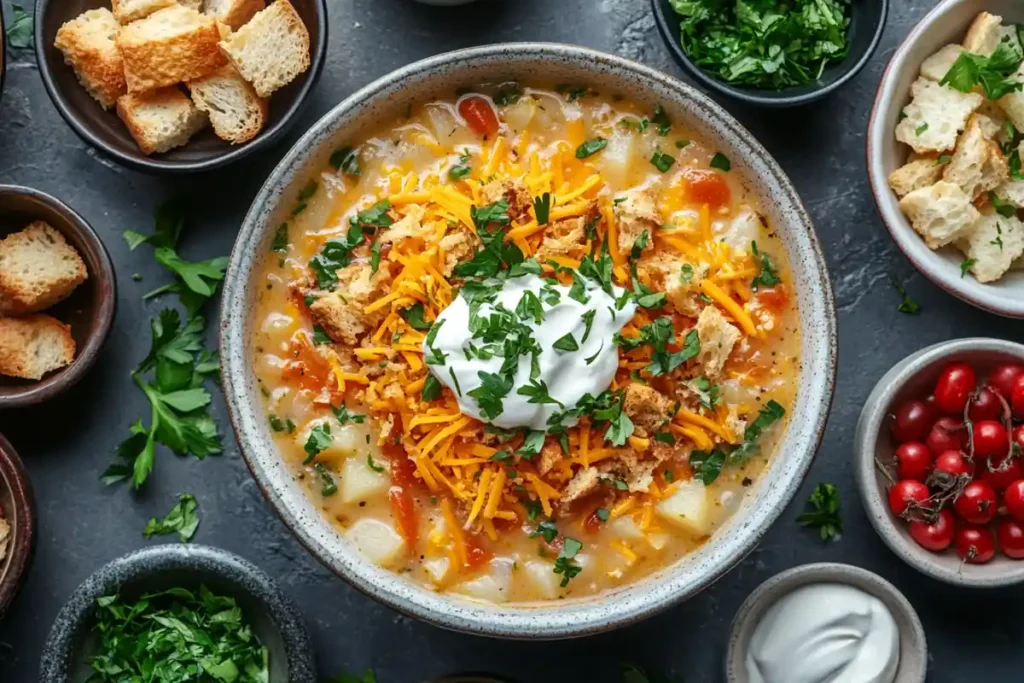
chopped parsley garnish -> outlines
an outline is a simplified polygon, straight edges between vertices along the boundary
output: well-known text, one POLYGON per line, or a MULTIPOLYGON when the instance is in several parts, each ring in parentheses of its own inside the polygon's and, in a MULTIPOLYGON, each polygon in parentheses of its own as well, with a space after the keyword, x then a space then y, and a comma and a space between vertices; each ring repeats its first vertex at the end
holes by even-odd
POLYGON ((696 329, 690 330, 685 336, 681 351, 669 352, 668 346, 675 343, 674 326, 670 317, 663 316, 640 328, 640 335, 636 337, 624 337, 619 334, 615 336, 616 343, 627 350, 634 349, 646 343, 653 347, 652 360, 644 370, 655 376, 669 374, 700 352, 700 340, 696 329))
POLYGON ((691 144, 691 140, 685 139, 678 140, 674 143, 677 149, 683 149, 691 144))
POLYGON ((550 193, 545 192, 539 197, 534 198, 533 202, 538 225, 544 225, 548 224, 552 199, 550 193))
POLYGON ((588 87, 584 86, 574 86, 565 84, 561 84, 555 87, 556 92, 565 95, 567 100, 570 102, 576 101, 587 95, 588 91, 588 87))
POLYGON ((371 273, 375 273, 379 270, 381 255, 381 243, 379 238, 372 243, 370 250, 371 252, 371 259, 370 263, 371 267, 371 273))
POLYGON ((952 156, 948 154, 939 155, 939 156, 936 160, 935 165, 940 166, 948 163, 952 160, 952 156))
POLYGON ((651 121, 657 128, 658 136, 665 137, 670 133, 672 125, 671 121, 661 104, 656 106, 656 107, 651 117, 651 121))
POLYGON ((543 321, 544 317, 543 305, 535 293, 529 290, 525 290, 517 306, 516 313, 522 320, 532 320, 538 325, 543 321))
POLYGON ((744 430, 744 440, 739 446, 728 446, 717 448, 711 451, 694 451, 690 454, 689 461, 695 477, 707 486, 714 482, 719 476, 724 465, 741 466, 759 451, 758 441, 764 430, 782 418, 785 414, 784 408, 774 400, 770 400, 759 412, 758 416, 744 430))
POLYGON ((659 432, 654 435, 654 439, 658 442, 663 443, 667 445, 675 445, 676 441, 675 436, 670 432, 659 432))
POLYGON ((312 428, 303 449, 307 455, 303 462, 304 465, 311 463, 319 453, 331 446, 332 442, 330 424, 322 423, 316 425, 312 428))
POLYGON ((503 462, 512 460, 512 455, 509 451, 505 450, 499 450, 487 459, 488 461, 495 462, 503 462))
POLYGON ((654 153, 650 161, 661 173, 667 172, 671 168, 675 161, 675 158, 659 151, 654 153))
POLYGON ((323 290, 333 289, 338 283, 337 270, 349 265, 352 251, 363 242, 366 232, 391 226, 392 221, 388 213, 391 207, 388 199, 383 199, 370 208, 360 212, 350 219, 350 226, 344 239, 331 239, 325 242, 320 252, 310 260, 309 265, 317 279, 318 287, 323 290))
POLYGON ((694 275, 694 270, 692 266, 688 263, 684 263, 681 267, 680 274, 680 281, 685 284, 691 283, 694 275))
POLYGON ((584 359, 586 365, 592 364, 597 358, 603 350, 604 341, 602 339, 601 345, 598 350, 591 356, 584 359))
POLYGON ((923 133, 927 131, 929 126, 927 122, 915 128, 915 135, 918 136, 922 135, 923 133))
POLYGON ((145 593, 132 601, 117 594, 97 598, 94 618, 96 643, 88 662, 92 671, 88 679, 92 683, 125 683, 133 681, 172 683, 187 681, 207 681, 221 683, 265 683, 270 680, 269 652, 260 642, 241 607, 234 598, 215 594, 202 584, 197 591, 176 586, 160 592, 145 593))
POLYGON ((610 519, 610 511, 605 508, 597 508, 595 511, 595 517, 601 521, 605 522, 610 519))
POLYGON ((699 450, 691 452, 689 459, 689 463, 695 478, 701 481, 705 486, 709 486, 718 478, 725 463, 725 454, 722 450, 716 449, 709 452, 699 450))
POLYGON ((448 175, 449 179, 456 181, 468 176, 472 169, 469 163, 472 157, 468 150, 464 150, 464 152, 459 158, 459 164, 452 166, 449 170, 448 175))
POLYGON ((705 376, 700 376, 690 381, 689 386, 698 394, 698 401, 701 406, 708 410, 714 410, 720 399, 720 387, 712 382, 705 376))
POLYGON ((544 431, 536 430, 531 430, 525 437, 522 445, 517 449, 516 453, 528 459, 540 452, 544 446, 546 435, 544 431))
POLYGON ((460 397, 462 396, 461 388, 453 367, 449 367, 449 374, 455 387, 457 395, 460 397))
POLYGON ((596 315, 596 310, 589 310, 580 317, 584 323, 585 329, 580 343, 585 343, 587 340, 591 331, 596 315))
POLYGON ((558 530, 556 524, 552 521, 548 520, 540 523, 535 531, 530 534, 529 538, 533 538, 540 536, 548 543, 552 543, 558 535, 558 530))
POLYGON ((442 386, 439 380, 432 374, 428 373, 421 395, 422 401, 433 401, 440 397, 442 389, 442 386))
POLYGON ((278 416, 271 414, 268 418, 269 425, 274 432, 280 433, 282 432, 293 433, 295 429, 295 423, 289 418, 283 421, 278 416))
POLYGON ((479 371, 478 376, 481 382, 480 386, 468 392, 468 395, 476 399, 481 415, 486 419, 493 419, 503 412, 503 399, 512 390, 512 380, 497 374, 483 371, 479 371))
POLYGON ((558 350, 566 352, 571 352, 579 350, 579 345, 570 332, 554 342, 553 347, 558 350))
POLYGON ((1003 251, 1004 245, 1002 238, 1002 227, 998 222, 996 226, 997 230, 997 237, 989 242, 993 245, 999 247, 1000 251, 1003 251))
POLYGON ((759 251, 756 240, 751 243, 751 252, 755 259, 760 261, 760 272, 754 279, 752 283, 752 289, 757 290, 761 287, 772 287, 779 284, 781 280, 778 276, 770 256, 766 253, 759 251))
POLYGON ((471 216, 482 245, 472 259, 458 264, 453 271, 456 276, 462 278, 470 277, 491 278, 498 276, 500 272, 524 261, 522 251, 513 242, 505 242, 502 227, 510 223, 511 219, 508 215, 509 204, 504 199, 483 207, 470 207, 471 216))
POLYGON ((391 226, 393 222, 388 213, 391 208, 390 203, 388 199, 382 199, 371 207, 358 213, 350 222, 353 225, 357 225, 364 228, 386 228, 391 226))
POLYGON ((288 223, 281 223, 278 227, 275 233, 271 248, 273 251, 281 253, 287 253, 289 245, 288 227, 288 223))
POLYGON ((680 15, 680 38, 682 47, 689 57, 702 71, 728 84, 775 90, 792 86, 804 86, 816 82, 828 65, 846 58, 849 48, 847 29, 852 11, 850 3, 839 0, 819 0, 793 3, 780 0, 762 0, 758 3, 711 0, 670 0, 671 7, 680 15))
POLYGON ((357 177, 361 175, 360 163, 358 153, 353 147, 344 147, 333 152, 329 160, 330 165, 336 170, 340 170, 346 175, 357 177))
POLYGON ((962 261, 960 265, 961 278, 965 277, 970 270, 977 262, 977 260, 972 258, 967 258, 962 261))
POLYGON ((34 21, 32 15, 25 11, 24 7, 20 4, 16 3, 12 3, 11 7, 13 19, 6 30, 6 42, 9 47, 17 49, 25 49, 32 48, 34 44, 34 21))
POLYGON ((424 306, 420 301, 413 305, 400 311, 401 316, 413 329, 421 331, 431 329, 432 323, 424 320, 424 306))
POLYGON ((995 211, 1000 215, 1007 218, 1012 217, 1016 214, 1017 208, 1016 206, 999 198, 994 191, 989 191, 988 197, 995 211))
POLYGON ((731 169, 731 163, 728 157, 719 152, 717 152, 712 158, 709 164, 711 168, 718 169, 728 173, 731 169))
POLYGON ((445 321, 443 319, 437 321, 430 329, 425 339, 424 344, 428 351, 424 358, 424 363, 432 365, 439 365, 444 364, 446 355, 434 347, 434 342, 439 331, 445 321))
POLYGON ((329 344, 333 341, 331 338, 322 327, 318 325, 313 325, 313 343, 316 345, 329 344))
POLYGON ((634 130, 640 133, 644 132, 648 129, 650 121, 646 118, 623 118, 619 120, 618 125, 628 130, 634 130))
POLYGON ((332 411, 340 425, 345 425, 350 422, 358 424, 364 423, 366 418, 365 414, 351 413, 344 404, 339 407, 332 407, 332 411))
POLYGON ((607 140, 603 138, 596 138, 584 142, 577 148, 575 154, 577 159, 584 159, 598 152, 607 146, 607 140))
POLYGON ((804 526, 814 527, 819 529, 821 541, 837 540, 843 532, 843 526, 840 511, 840 498, 835 485, 822 483, 817 485, 813 491, 807 503, 807 510, 797 517, 797 521, 804 526))
POLYGON ((921 310, 920 305, 910 297, 903 285, 893 279, 892 283, 898 294, 901 296, 902 300, 897 309, 899 312, 907 314, 919 314, 921 310))
POLYGON ((984 90, 988 99, 997 100, 1008 94, 1020 91, 1024 85, 1015 78, 1015 73, 1024 59, 1020 53, 1008 40, 1004 39, 989 57, 967 52, 963 52, 953 64, 939 83, 969 94, 979 83, 984 90))
POLYGON ((520 395, 529 397, 527 403, 536 404, 556 404, 564 409, 564 404, 551 396, 547 385, 544 381, 537 379, 531 379, 529 383, 520 387, 516 393, 520 395))
POLYGON ((576 563, 574 559, 582 548, 583 544, 576 540, 568 537, 564 537, 563 547, 556 559, 554 569, 554 573, 563 575, 560 584, 561 587, 566 587, 570 581, 582 572, 582 568, 576 563))
POLYGON ((184 493, 179 496, 178 501, 162 519, 152 518, 147 522, 143 532, 146 538, 150 538, 155 535, 164 535, 178 532, 180 542, 186 543, 190 541, 196 532, 199 523, 198 504, 194 496, 188 493, 184 493))
POLYGON ((367 466, 375 472, 379 473, 383 473, 387 469, 383 466, 375 464, 377 463, 373 459, 372 454, 367 454, 367 466))
POLYGON ((521 85, 515 82, 509 82, 500 86, 493 98, 495 104, 502 107, 512 105, 519 101, 523 95, 524 91, 521 85))
POLYGON ((321 481, 321 496, 328 497, 334 495, 337 491, 337 487, 336 482, 333 477, 322 462, 316 462, 313 467, 321 481))

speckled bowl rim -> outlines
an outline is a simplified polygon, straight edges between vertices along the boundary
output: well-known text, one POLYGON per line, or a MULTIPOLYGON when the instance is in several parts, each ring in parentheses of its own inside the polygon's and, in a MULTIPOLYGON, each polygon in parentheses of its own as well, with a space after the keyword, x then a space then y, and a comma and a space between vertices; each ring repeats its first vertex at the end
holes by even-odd
POLYGON ((901 640, 900 667, 895 683, 925 683, 928 662, 926 634, 919 617, 908 599, 892 584, 877 574, 856 566, 839 563, 814 563, 791 568, 770 578, 757 587, 740 606, 731 626, 725 661, 725 676, 727 683, 748 683, 744 660, 747 647, 757 620, 782 596, 795 589, 817 583, 839 583, 853 586, 875 595, 892 611, 898 624, 903 623, 909 627, 909 632, 900 631, 901 640))
POLYGON ((40 657, 40 683, 78 683, 70 680, 69 669, 80 628, 92 618, 97 598, 116 591, 124 584, 165 572, 188 572, 200 569, 214 573, 260 603, 267 612, 279 634, 289 661, 288 683, 316 683, 317 679, 312 642, 300 612, 270 576, 248 561, 225 550, 210 546, 183 544, 162 544, 135 551, 113 560, 93 573, 73 592, 56 617, 40 657))
POLYGON ((10 510, 4 510, 4 516, 10 523, 11 528, 6 557, 0 560, 0 621, 16 597, 31 566, 34 556, 36 536, 36 505, 30 478, 23 462, 11 443, 0 432, 0 486, 5 486, 10 490, 15 509, 12 514, 10 510))
POLYGON ((889 548, 902 560, 927 576, 952 585, 981 588, 994 588, 1024 583, 1024 561, 1006 564, 1011 570, 996 576, 979 576, 972 573, 970 565, 956 571, 943 567, 930 552, 919 548, 901 534, 895 525, 886 500, 877 481, 874 460, 877 442, 884 426, 888 407, 904 385, 929 365, 948 357, 969 351, 989 351, 1006 353, 1018 357, 1024 363, 1024 345, 1005 340, 988 338, 967 338, 934 344, 911 354, 892 367, 879 381, 866 400, 856 427, 854 446, 854 468, 858 489, 869 520, 876 531, 889 548))
MULTIPOLYGON (((898 202, 888 183, 888 174, 883 165, 881 148, 885 144, 901 144, 895 141, 893 130, 886 128, 886 115, 894 108, 903 108, 909 93, 896 93, 896 79, 901 70, 911 67, 916 70, 920 66, 907 64, 911 51, 927 32, 948 13, 962 5, 977 5, 980 12, 985 3, 978 0, 944 0, 928 13, 909 33, 892 55, 881 77, 869 117, 865 142, 868 176, 874 199, 881 218, 893 241, 908 260, 932 282, 948 293, 982 310, 1009 318, 1024 318, 1024 297, 1013 291, 1003 293, 992 284, 982 284, 969 277, 959 277, 952 268, 943 272, 941 256, 928 248, 899 209, 898 202)), ((968 24, 963 24, 963 33, 967 32, 968 24)), ((943 46, 935 45, 932 53, 943 46)))
POLYGON ((423 60, 394 72, 360 90, 332 110, 305 134, 274 170, 256 198, 236 240, 224 285, 220 343, 225 396, 241 451, 260 488, 301 543, 325 565, 362 592, 402 612, 452 630, 506 638, 545 639, 575 637, 608 630, 652 616, 710 586, 750 552, 793 497, 811 463, 822 436, 833 393, 836 367, 836 324, 834 304, 827 269, 809 217, 791 183, 767 151, 722 108, 690 86, 636 62, 583 47, 543 43, 515 43, 462 50, 423 60), (586 74, 603 74, 641 87, 659 100, 687 110, 687 115, 711 132, 722 150, 731 154, 735 168, 749 169, 747 176, 761 182, 761 195, 771 197, 786 226, 774 226, 784 237, 796 281, 802 328, 802 390, 778 452, 786 457, 774 460, 762 480, 756 506, 750 500, 712 540, 690 558, 616 591, 587 599, 558 601, 540 606, 497 606, 434 593, 369 562, 347 543, 302 494, 272 440, 258 398, 248 348, 252 287, 251 276, 269 251, 270 241, 293 195, 285 193, 308 177, 307 165, 325 157, 325 148, 371 107, 399 96, 405 86, 488 68, 512 73, 516 64, 540 59, 586 74))

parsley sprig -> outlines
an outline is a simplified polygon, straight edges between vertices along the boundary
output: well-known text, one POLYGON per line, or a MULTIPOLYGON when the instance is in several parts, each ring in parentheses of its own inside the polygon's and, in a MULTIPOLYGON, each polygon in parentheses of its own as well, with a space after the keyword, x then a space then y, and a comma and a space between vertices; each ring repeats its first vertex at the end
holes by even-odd
POLYGON ((843 526, 840 511, 840 500, 838 490, 833 484, 821 483, 816 486, 807 503, 807 510, 796 518, 801 525, 819 528, 820 537, 822 541, 837 540, 843 532, 843 526))
POLYGON ((984 90, 988 99, 997 100, 1011 93, 1021 91, 1024 85, 1015 78, 1015 73, 1024 59, 1019 50, 1005 37, 990 57, 967 52, 961 54, 939 83, 969 94, 979 83, 984 90))
POLYGON ((729 446, 717 448, 711 451, 692 451, 689 460, 695 477, 707 486, 717 479, 725 465, 741 466, 759 451, 758 441, 765 430, 782 418, 785 414, 785 409, 774 400, 770 400, 765 406, 761 408, 758 415, 745 429, 743 442, 737 446, 729 446))
POLYGON ((147 539, 155 535, 163 535, 177 532, 181 542, 188 543, 196 533, 199 523, 198 504, 194 496, 188 493, 182 493, 177 502, 162 519, 151 518, 146 525, 143 533, 147 539))

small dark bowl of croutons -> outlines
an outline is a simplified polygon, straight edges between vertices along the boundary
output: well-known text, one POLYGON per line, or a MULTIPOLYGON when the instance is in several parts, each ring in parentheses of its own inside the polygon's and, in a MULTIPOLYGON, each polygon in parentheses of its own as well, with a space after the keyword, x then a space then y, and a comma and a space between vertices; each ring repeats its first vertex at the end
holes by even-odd
POLYGON ((0 410, 39 404, 76 385, 94 363, 111 328, 116 308, 116 282, 110 257, 101 240, 85 220, 72 209, 56 198, 25 187, 0 185, 0 410))
POLYGON ((327 42, 327 0, 38 0, 35 11, 35 46, 41 76, 55 106, 75 132, 96 149, 120 164, 150 173, 191 173, 225 166, 278 140, 295 120, 322 72, 327 42))

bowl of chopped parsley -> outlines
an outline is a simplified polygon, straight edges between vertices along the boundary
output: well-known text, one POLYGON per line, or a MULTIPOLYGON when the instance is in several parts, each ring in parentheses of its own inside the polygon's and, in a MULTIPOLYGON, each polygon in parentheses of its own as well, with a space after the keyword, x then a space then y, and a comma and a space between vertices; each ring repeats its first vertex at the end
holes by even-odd
POLYGON ((316 683, 311 641, 299 612, 269 576, 244 559, 213 547, 190 545, 161 545, 134 552, 108 563, 87 579, 73 594, 57 616, 42 654, 40 680, 49 683, 258 683, 316 683))
POLYGON ((786 107, 804 104, 826 96, 855 76, 866 63, 877 46, 887 17, 888 0, 652 0, 655 19, 672 56, 699 81, 708 87, 751 104, 773 107, 786 107))

